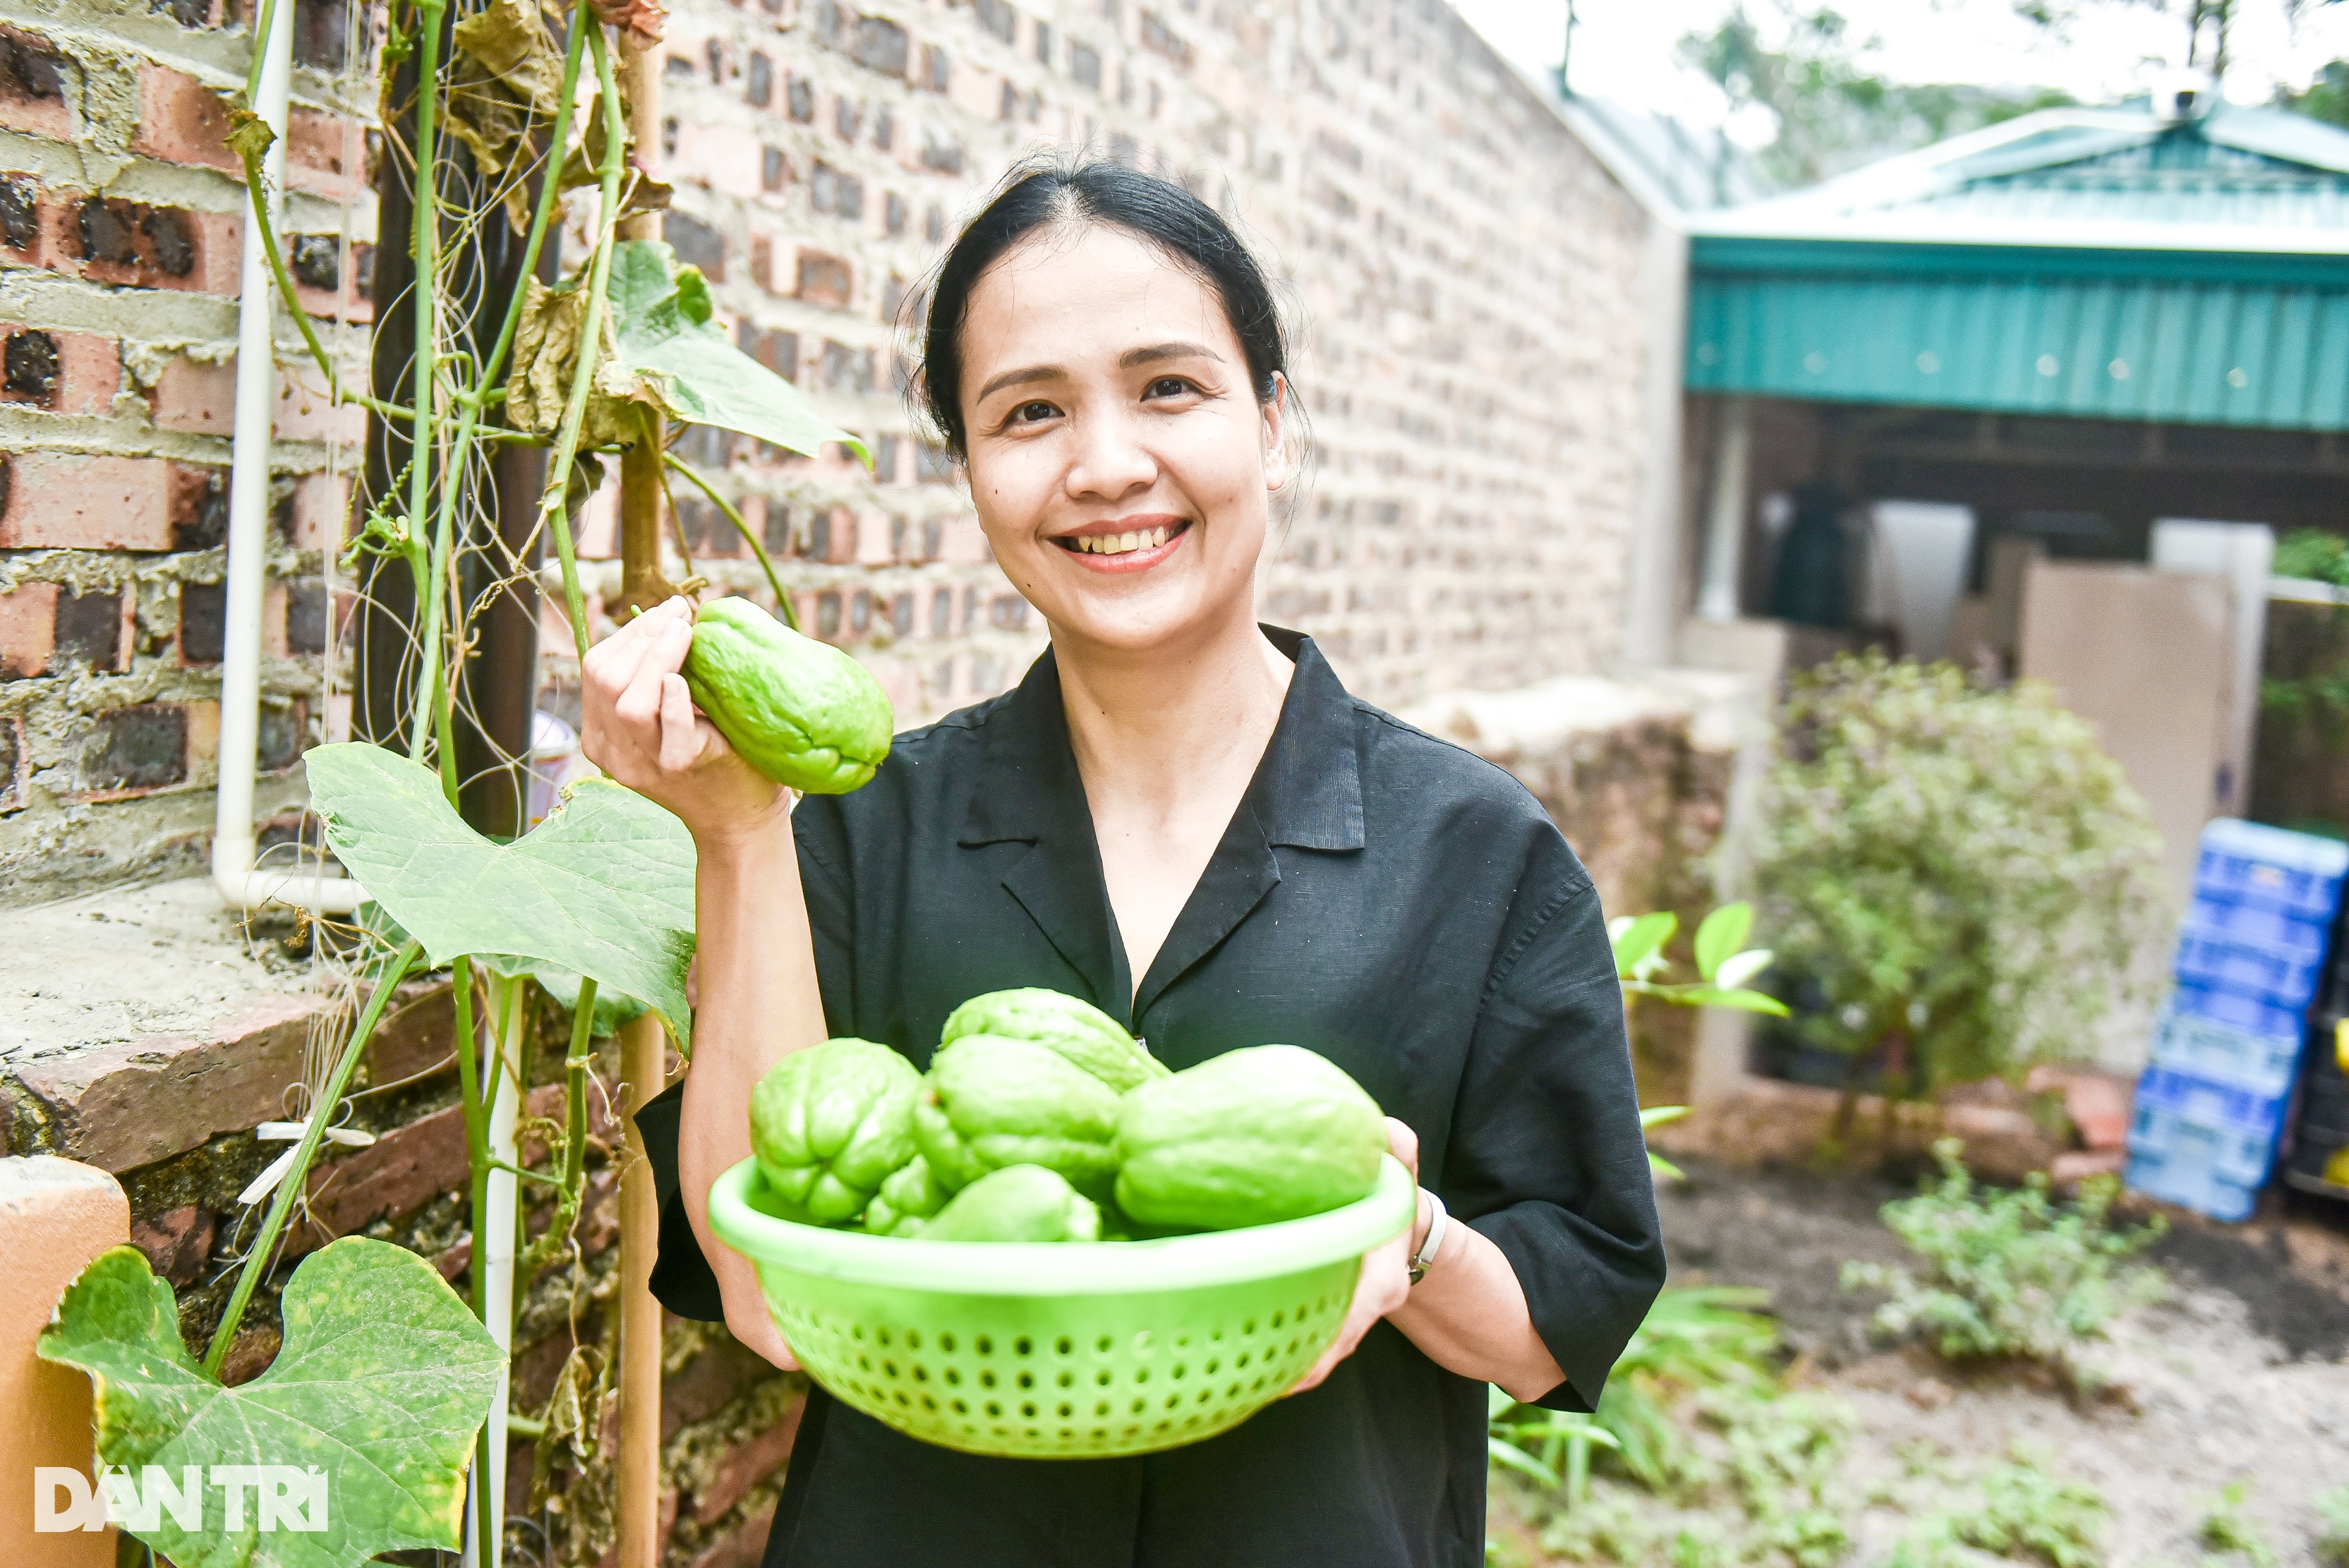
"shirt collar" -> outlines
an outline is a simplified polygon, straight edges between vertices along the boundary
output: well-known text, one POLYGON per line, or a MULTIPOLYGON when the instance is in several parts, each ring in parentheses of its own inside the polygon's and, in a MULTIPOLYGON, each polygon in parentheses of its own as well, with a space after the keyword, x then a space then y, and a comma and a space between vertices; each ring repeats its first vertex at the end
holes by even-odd
MULTIPOLYGON (((1354 702, 1309 636, 1268 626, 1263 632, 1296 666, 1272 739, 1245 797, 1269 844, 1339 852, 1363 847, 1364 827, 1354 702)), ((957 839, 965 846, 1008 840, 1039 841, 1088 808, 1069 737, 1055 655, 1049 648, 983 724, 984 753, 957 839)))

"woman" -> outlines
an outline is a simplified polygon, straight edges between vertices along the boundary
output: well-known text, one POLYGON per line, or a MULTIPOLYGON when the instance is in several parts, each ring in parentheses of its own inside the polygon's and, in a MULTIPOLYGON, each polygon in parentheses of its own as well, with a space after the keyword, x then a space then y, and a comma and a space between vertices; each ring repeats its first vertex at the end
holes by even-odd
POLYGON ((1004 1460, 927 1447, 812 1391, 768 1549, 769 1564, 1361 1565, 1424 1568, 1484 1561, 1485 1381, 1547 1407, 1587 1411, 1661 1280, 1662 1263, 1611 956, 1591 881, 1533 798, 1498 769, 1350 698, 1308 638, 1256 625, 1252 599, 1272 495, 1291 479, 1284 337, 1264 276, 1222 219, 1179 187, 1110 164, 1019 173, 948 252, 936 281, 925 348, 927 410, 964 471, 994 557, 1050 628, 1051 647, 1015 691, 905 736, 864 790, 797 803, 744 765, 690 705, 678 671, 691 632, 682 600, 644 615, 589 654, 585 679, 588 754, 684 819, 698 847, 698 1005, 657 1285, 675 1307, 714 1317, 777 1366, 792 1366, 746 1262, 711 1239, 704 1214, 709 1181, 747 1153, 750 1088, 781 1055, 838 1033, 887 1042, 924 1065, 951 1009, 978 992, 1040 985, 1085 998, 1123 1021, 1174 1068, 1269 1040, 1306 1044, 1342 1065, 1392 1114, 1395 1150, 1426 1182, 1412 1232, 1368 1259, 1340 1341, 1296 1392, 1229 1433, 1169 1452, 1104 1461, 1004 1460))

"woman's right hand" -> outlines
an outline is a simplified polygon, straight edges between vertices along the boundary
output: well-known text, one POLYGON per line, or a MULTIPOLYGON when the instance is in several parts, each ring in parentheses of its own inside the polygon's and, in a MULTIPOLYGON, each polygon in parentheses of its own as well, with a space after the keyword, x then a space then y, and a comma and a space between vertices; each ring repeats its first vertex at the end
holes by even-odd
POLYGON ((751 1273, 746 1289, 742 1275, 750 1272, 719 1270, 719 1276, 726 1324, 730 1334, 744 1346, 783 1371, 802 1370, 769 1311, 761 1290, 751 1273))
POLYGON ((612 777, 675 814, 701 846, 755 835, 788 820, 792 793, 756 773, 693 706, 680 670, 691 646, 694 623, 692 603, 678 596, 644 613, 588 651, 583 663, 583 753, 612 777))

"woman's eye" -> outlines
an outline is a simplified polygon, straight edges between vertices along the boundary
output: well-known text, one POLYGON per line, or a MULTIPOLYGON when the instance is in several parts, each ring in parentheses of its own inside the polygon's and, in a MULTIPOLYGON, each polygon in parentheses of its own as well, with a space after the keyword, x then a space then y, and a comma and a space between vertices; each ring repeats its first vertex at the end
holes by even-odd
POLYGON ((1059 410, 1050 403, 1040 400, 1033 400, 1019 405, 1011 411, 1010 420, 1011 423, 1036 422, 1054 418, 1059 410))
POLYGON ((1151 399, 1185 396, 1197 390, 1193 383, 1180 377, 1164 377, 1153 381, 1144 391, 1145 399, 1151 399))

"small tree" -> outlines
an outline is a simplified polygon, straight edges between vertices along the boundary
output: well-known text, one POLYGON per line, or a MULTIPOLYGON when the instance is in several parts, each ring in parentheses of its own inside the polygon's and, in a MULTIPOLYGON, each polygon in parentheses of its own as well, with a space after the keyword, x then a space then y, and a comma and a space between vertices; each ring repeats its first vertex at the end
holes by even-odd
POLYGON ((1765 915, 1785 970, 1816 982, 1826 1002, 1798 1025, 1811 1042, 1842 1052, 1881 1069, 1890 1094, 1909 1096, 2087 1052, 2093 1027, 2116 1002, 2145 994, 2155 977, 2144 959, 2166 940, 2168 917, 2159 877, 2159 840, 2145 807, 2085 722, 2061 707, 2047 686, 2027 680, 2005 691, 1979 687, 1953 665, 1889 661, 1873 655, 1842 658, 1797 681, 1784 712, 1779 755, 1765 784, 1755 871, 1765 915))

